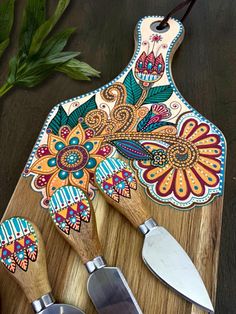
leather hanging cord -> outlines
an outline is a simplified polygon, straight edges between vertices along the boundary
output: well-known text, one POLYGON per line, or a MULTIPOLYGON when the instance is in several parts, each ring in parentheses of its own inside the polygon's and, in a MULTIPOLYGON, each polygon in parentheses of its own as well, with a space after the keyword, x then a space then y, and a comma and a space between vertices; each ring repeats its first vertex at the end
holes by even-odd
POLYGON ((193 6, 197 0, 186 0, 180 3, 166 15, 164 19, 162 20, 157 28, 161 30, 162 29, 166 26, 168 21, 170 17, 178 11, 182 9, 186 6, 188 6, 186 11, 181 19, 181 22, 183 22, 189 14, 193 6))

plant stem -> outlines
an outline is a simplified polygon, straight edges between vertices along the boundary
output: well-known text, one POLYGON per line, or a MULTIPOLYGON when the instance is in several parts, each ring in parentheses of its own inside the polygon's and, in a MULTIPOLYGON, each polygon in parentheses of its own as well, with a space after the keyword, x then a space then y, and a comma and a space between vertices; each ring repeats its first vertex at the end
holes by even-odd
POLYGON ((13 85, 8 83, 7 81, 6 83, 1 86, 0 89, 0 97, 1 97, 9 91, 13 86, 13 85))

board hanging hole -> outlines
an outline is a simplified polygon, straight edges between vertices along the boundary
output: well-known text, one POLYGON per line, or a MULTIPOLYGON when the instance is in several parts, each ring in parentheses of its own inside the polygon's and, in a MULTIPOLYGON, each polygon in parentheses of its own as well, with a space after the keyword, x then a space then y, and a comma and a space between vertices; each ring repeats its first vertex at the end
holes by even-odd
POLYGON ((170 26, 166 21, 165 25, 164 25, 160 27, 161 21, 156 21, 152 23, 150 27, 153 32, 159 33, 163 33, 168 31, 170 27, 170 26))

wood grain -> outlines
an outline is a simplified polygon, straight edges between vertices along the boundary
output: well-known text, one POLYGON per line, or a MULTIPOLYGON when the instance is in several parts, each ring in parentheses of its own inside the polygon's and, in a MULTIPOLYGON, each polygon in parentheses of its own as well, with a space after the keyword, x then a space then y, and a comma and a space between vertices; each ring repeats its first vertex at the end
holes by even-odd
POLYGON ((60 228, 55 225, 58 231, 66 240, 72 247, 80 257, 84 264, 98 256, 102 256, 103 255, 100 242, 98 236, 96 221, 94 209, 91 201, 89 201, 90 205, 91 217, 89 223, 83 223, 80 229, 80 233, 71 229, 69 234, 64 233, 60 228))
POLYGON ((139 185, 138 186, 136 190, 131 190, 131 196, 127 198, 125 197, 120 197, 118 202, 115 201, 106 194, 107 193, 102 192, 102 190, 99 185, 97 185, 102 195, 106 200, 112 206, 116 209, 129 220, 134 227, 137 228, 147 220, 152 217, 148 210, 146 211, 145 209, 146 207, 142 200, 145 199, 145 193, 143 188, 139 185))
MULTIPOLYGON (((155 278, 142 262, 141 253, 143 239, 141 234, 130 226, 129 222, 116 211, 107 205, 99 194, 93 203, 95 208, 99 235, 106 259, 109 265, 115 265, 121 268, 144 313, 193 314, 203 312, 178 296, 155 278)), ((48 212, 40 207, 40 195, 30 189, 30 178, 21 178, 18 184, 4 216, 4 220, 14 215, 26 216, 33 222, 37 224, 42 233, 46 246, 49 279, 52 285, 52 291, 57 301, 77 306, 89 314, 96 313, 86 292, 87 272, 84 266, 75 252, 58 233, 52 222, 48 212)), ((151 215, 172 234, 188 253, 202 276, 211 297, 214 302, 216 290, 216 279, 218 262, 222 200, 220 196, 213 203, 203 208, 199 207, 187 212, 177 211, 169 207, 155 204, 146 196, 145 203, 150 210, 151 215)), ((0 275, 2 279, 1 290, 1 313, 15 314, 18 308, 19 313, 31 314, 31 309, 26 300, 23 293, 14 281, 10 279, 6 271, 1 266, 0 275)))

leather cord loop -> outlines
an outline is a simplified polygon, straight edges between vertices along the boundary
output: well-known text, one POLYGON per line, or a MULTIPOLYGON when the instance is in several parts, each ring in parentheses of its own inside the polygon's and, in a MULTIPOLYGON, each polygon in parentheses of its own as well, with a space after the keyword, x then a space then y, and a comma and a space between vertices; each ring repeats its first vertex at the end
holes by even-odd
POLYGON ((189 14, 193 6, 197 0, 186 0, 180 3, 168 13, 160 23, 157 29, 162 30, 167 24, 170 17, 178 11, 182 9, 186 6, 188 6, 184 14, 181 19, 181 22, 183 22, 189 14))

